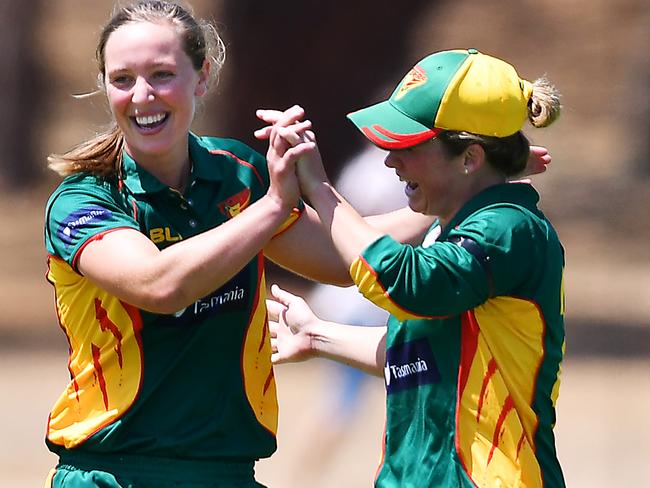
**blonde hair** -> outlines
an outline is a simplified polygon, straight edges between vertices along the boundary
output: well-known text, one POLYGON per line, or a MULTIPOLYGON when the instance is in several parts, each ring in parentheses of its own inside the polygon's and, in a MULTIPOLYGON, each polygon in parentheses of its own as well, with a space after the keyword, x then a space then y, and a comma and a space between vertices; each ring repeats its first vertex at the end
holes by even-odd
POLYGON ((532 92, 531 97, 528 103, 528 119, 533 126, 539 128, 548 126, 558 118, 562 107, 560 101, 560 93, 550 81, 545 77, 540 77, 532 83, 532 92))
MULTIPOLYGON (((482 146, 491 165, 507 177, 519 174, 525 169, 529 152, 530 142, 521 130, 509 136, 503 137, 485 136, 462 131, 443 131, 437 136, 450 157, 460 155, 470 144, 478 144, 482 146)), ((532 91, 528 104, 528 119, 534 128, 546 127, 552 123, 559 117, 561 109, 560 94, 553 84, 545 77, 540 77, 532 83, 532 91)))
MULTIPOLYGON (((110 35, 122 26, 128 23, 149 22, 153 23, 168 22, 177 27, 183 41, 183 48, 197 71, 201 69, 207 60, 211 65, 210 76, 212 81, 216 80, 225 60, 225 46, 215 27, 208 22, 195 18, 190 8, 182 6, 179 2, 160 0, 143 0, 128 6, 117 8, 113 15, 101 32, 96 50, 96 58, 98 69, 98 82, 99 90, 94 93, 104 90, 105 64, 105 48, 110 35)), ((113 124, 109 129, 79 144, 63 154, 52 154, 48 156, 48 167, 62 176, 83 172, 88 172, 104 177, 118 174, 122 164, 122 151, 124 144, 124 136, 117 125, 113 124)))

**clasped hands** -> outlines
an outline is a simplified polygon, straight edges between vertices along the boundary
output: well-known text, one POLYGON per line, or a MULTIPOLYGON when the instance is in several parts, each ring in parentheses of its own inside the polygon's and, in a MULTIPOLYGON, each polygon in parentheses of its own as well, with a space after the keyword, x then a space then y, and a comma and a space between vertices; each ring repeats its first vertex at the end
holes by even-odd
POLYGON ((267 154, 267 162, 272 186, 276 186, 284 197, 294 196, 293 204, 301 196, 308 198, 320 185, 329 183, 316 142, 316 138, 310 120, 304 120, 305 113, 302 107, 295 105, 284 111, 263 109, 257 110, 256 114, 258 118, 269 124, 255 132, 255 137, 262 140, 268 139, 269 143, 267 154))

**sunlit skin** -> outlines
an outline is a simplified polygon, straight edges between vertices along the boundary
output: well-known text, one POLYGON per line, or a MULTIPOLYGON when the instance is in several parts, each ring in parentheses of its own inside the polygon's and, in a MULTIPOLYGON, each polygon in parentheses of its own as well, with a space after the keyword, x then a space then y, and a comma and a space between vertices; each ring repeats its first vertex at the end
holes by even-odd
POLYGON ((428 215, 438 216, 443 224, 453 217, 458 210, 474 195, 488 186, 505 181, 505 178, 492 169, 485 160, 482 148, 478 145, 469 146, 461 155, 450 158, 446 155, 440 141, 433 139, 420 145, 407 149, 390 151, 385 160, 385 166, 394 169, 399 179, 406 182, 405 192, 409 206, 413 211, 428 215))
POLYGON ((188 134, 195 112, 196 98, 206 94, 209 63, 205 63, 202 69, 197 71, 182 48, 182 40, 172 23, 137 22, 123 25, 110 35, 105 47, 105 77, 106 93, 111 111, 125 138, 126 150, 138 163, 156 175, 163 183, 176 188, 183 185, 189 172, 188 134))

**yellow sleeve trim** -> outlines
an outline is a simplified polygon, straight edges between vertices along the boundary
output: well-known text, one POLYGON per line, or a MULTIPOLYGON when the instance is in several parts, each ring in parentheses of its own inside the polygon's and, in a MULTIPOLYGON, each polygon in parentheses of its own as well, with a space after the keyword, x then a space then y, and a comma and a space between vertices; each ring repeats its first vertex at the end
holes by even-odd
POLYGON ((276 232, 273 237, 276 237, 281 234, 291 226, 294 222, 298 220, 302 212, 298 207, 294 207, 291 212, 287 219, 281 225, 276 232))
POLYGON ((401 321, 416 319, 426 319, 431 317, 412 313, 407 311, 394 302, 391 298, 388 292, 379 281, 375 271, 360 255, 354 260, 349 269, 350 275, 364 297, 381 308, 387 311, 401 321))

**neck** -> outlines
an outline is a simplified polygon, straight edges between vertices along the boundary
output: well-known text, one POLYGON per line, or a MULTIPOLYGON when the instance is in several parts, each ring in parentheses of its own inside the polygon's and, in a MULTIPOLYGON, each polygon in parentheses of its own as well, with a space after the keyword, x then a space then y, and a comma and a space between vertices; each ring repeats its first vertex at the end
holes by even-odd
POLYGON ((136 162, 154 176, 162 183, 182 193, 187 185, 191 172, 191 163, 187 143, 173 153, 163 154, 141 153, 132 150, 127 146, 127 151, 136 162))
POLYGON ((463 186, 459 191, 458 198, 454 200, 458 203, 448 209, 448 211, 442 212, 437 216, 443 229, 459 211, 463 206, 477 195, 486 189, 493 186, 505 183, 506 181, 504 177, 500 175, 491 175, 490 177, 478 178, 469 181, 467 185, 463 186))
POLYGON ((166 185, 182 193, 183 193, 186 188, 191 172, 191 162, 188 157, 182 165, 171 166, 163 173, 158 171, 156 175, 159 180, 166 185))

